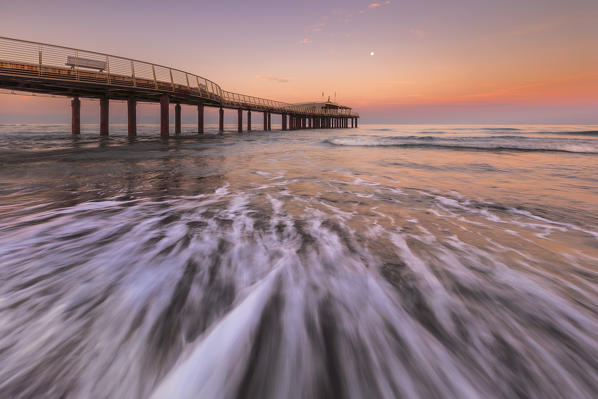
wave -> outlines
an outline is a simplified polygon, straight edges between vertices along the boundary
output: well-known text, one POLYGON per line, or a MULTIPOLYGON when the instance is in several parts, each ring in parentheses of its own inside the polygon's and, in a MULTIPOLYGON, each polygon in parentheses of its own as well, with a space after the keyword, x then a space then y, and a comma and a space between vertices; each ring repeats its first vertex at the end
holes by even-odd
POLYGON ((598 130, 588 130, 584 131, 565 131, 561 132, 555 131, 541 132, 544 134, 566 135, 572 135, 589 136, 593 136, 598 137, 598 130))
POLYGON ((337 146, 382 147, 425 148, 434 148, 460 150, 495 151, 540 152, 558 152, 588 154, 598 154, 598 145, 589 143, 579 143, 532 140, 527 141, 520 138, 516 141, 512 140, 505 141, 506 137, 496 137, 493 139, 499 139, 494 141, 483 138, 466 138, 444 139, 432 137, 425 137, 409 136, 407 137, 388 137, 382 138, 378 137, 364 138, 332 138, 324 140, 325 143, 337 146))

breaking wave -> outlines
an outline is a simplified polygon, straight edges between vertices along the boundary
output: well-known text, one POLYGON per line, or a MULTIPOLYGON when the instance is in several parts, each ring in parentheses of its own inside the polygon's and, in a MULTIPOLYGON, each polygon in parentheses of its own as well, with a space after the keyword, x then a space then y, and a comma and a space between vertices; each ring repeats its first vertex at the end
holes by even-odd
POLYGON ((516 136, 470 137, 461 137, 451 138, 428 136, 391 136, 385 137, 366 136, 362 137, 350 137, 330 138, 323 141, 331 145, 340 146, 383 147, 426 148, 461 150, 500 151, 535 152, 561 152, 587 154, 598 154, 598 144, 595 140, 578 141, 567 139, 558 140, 545 138, 524 138, 516 136))

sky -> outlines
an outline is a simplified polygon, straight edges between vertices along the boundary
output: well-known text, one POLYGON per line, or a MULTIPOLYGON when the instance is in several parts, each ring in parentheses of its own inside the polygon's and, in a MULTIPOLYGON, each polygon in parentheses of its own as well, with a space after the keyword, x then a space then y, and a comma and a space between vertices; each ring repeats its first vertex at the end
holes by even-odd
MULTIPOLYGON (((598 0, 385 0, 220 1, 28 1, 0 0, 0 35, 114 54, 173 67, 203 76, 216 82, 225 90, 290 102, 318 101, 329 96, 359 112, 363 123, 553 123, 598 124, 598 0)), ((0 94, 0 122, 66 122, 70 120, 69 99, 0 94)), ((98 117, 97 102, 83 100, 83 121, 98 117)), ((147 122, 158 121, 157 109, 146 105, 140 112, 147 122)), ((125 117, 124 104, 113 104, 110 117, 117 121, 125 117)))

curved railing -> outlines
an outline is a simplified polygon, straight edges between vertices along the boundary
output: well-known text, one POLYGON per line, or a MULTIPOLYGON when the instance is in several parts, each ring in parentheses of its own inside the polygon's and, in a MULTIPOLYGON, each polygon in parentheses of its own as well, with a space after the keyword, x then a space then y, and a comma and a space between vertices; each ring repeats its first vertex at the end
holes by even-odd
POLYGON ((348 116, 359 117, 348 109, 312 109, 308 107, 225 91, 215 82, 197 75, 180 70, 156 64, 108 54, 5 37, 0 37, 0 74, 4 74, 67 81, 80 81, 84 83, 98 84, 111 86, 171 92, 212 101, 227 107, 249 108, 273 112, 321 115, 348 116))

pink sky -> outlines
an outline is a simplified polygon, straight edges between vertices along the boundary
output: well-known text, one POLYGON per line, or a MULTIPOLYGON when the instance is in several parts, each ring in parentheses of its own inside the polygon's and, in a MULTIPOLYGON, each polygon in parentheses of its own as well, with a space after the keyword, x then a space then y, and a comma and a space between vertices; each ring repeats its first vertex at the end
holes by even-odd
MULTIPOLYGON (((363 122, 454 123, 598 123, 598 2, 577 0, 567 1, 538 0, 396 1, 317 1, 287 2, 226 0, 218 2, 97 2, 4 2, 0 7, 3 36, 63 45, 110 53, 176 67, 214 80, 227 90, 291 102, 320 100, 323 92, 361 113, 363 122)), ((69 121, 68 99, 20 97, 0 93, 0 121, 69 121)), ((83 118, 93 119, 97 113, 95 102, 84 102, 83 118)), ((124 106, 114 104, 114 119, 124 113, 124 106)), ((152 105, 142 108, 152 122, 152 105)))

